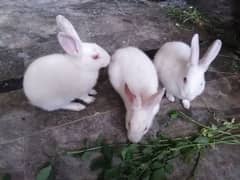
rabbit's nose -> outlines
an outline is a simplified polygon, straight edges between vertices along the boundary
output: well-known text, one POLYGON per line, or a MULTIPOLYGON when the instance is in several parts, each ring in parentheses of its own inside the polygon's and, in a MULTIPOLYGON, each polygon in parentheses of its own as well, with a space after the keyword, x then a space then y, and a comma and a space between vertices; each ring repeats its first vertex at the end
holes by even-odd
POLYGON ((128 133, 128 139, 133 143, 137 143, 142 139, 142 135, 132 134, 134 133, 128 133))

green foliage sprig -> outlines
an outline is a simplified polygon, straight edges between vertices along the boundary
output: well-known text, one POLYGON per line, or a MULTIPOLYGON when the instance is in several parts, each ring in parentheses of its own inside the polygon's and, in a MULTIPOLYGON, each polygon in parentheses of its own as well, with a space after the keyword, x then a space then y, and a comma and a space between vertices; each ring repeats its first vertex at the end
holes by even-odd
POLYGON ((199 133, 194 136, 188 137, 183 137, 171 139, 163 136, 159 136, 155 139, 149 140, 145 143, 137 144, 110 144, 104 144, 100 146, 72 152, 68 152, 69 155, 79 155, 83 156, 86 152, 97 151, 101 152, 101 156, 93 160, 91 167, 92 170, 101 169, 100 179, 133 180, 141 179, 148 180, 157 180, 166 179, 167 175, 173 172, 172 160, 176 158, 181 157, 187 160, 200 153, 205 149, 209 147, 214 147, 220 144, 240 144, 240 136, 239 132, 240 128, 240 124, 235 122, 233 118, 232 121, 224 121, 218 126, 213 124, 209 126, 203 124, 193 119, 189 116, 182 112, 175 111, 170 113, 171 118, 181 118, 190 121, 200 127, 199 133))
POLYGON ((183 24, 191 24, 200 26, 204 26, 209 24, 210 23, 207 17, 206 17, 196 8, 191 6, 186 8, 175 7, 171 7, 167 8, 167 15, 171 18, 177 21, 178 23, 183 24))
MULTIPOLYGON (((110 180, 163 180, 174 171, 173 160, 177 158, 182 158, 187 161, 194 159, 193 157, 197 157, 191 175, 193 175, 202 152, 207 148, 213 148, 217 145, 222 144, 227 144, 240 145, 240 123, 236 123, 234 119, 230 121, 223 121, 217 124, 206 125, 201 123, 184 113, 179 111, 174 111, 170 113, 171 119, 181 119, 189 121, 197 125, 200 129, 198 133, 193 136, 174 138, 170 138, 160 135, 143 143, 135 144, 125 143, 127 144, 106 144, 102 143, 94 147, 86 148, 79 150, 66 152, 66 155, 87 160, 92 152, 100 155, 93 159, 90 166, 91 170, 100 170, 99 179, 110 180)), ((49 165, 42 168, 37 176, 37 180, 47 180, 52 179, 53 169, 52 165, 49 165)))

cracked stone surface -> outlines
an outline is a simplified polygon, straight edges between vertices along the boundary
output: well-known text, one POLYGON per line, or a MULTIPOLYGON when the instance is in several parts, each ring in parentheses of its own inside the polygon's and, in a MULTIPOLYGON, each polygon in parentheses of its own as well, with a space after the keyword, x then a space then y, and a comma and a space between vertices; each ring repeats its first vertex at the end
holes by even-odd
MULTIPOLYGON (((63 53, 56 39, 56 31, 55 16, 60 13, 70 19, 80 34, 81 39, 98 43, 111 53, 117 48, 129 45, 137 46, 146 51, 157 49, 164 42, 175 39, 189 42, 193 32, 177 28, 174 22, 166 16, 166 2, 121 0, 117 1, 106 0, 102 1, 98 0, 64 0, 60 1, 52 0, 38 0, 10 1, 2 0, 0 7, 0 81, 22 77, 26 66, 37 57, 51 53, 63 53)), ((96 179, 96 172, 91 172, 88 167, 89 162, 62 155, 63 151, 84 148, 86 141, 93 142, 100 137, 105 139, 109 142, 123 142, 127 141, 124 123, 125 110, 121 100, 111 87, 105 70, 103 70, 96 88, 98 92, 96 102, 88 105, 86 110, 79 112, 62 111, 46 112, 32 106, 28 103, 21 89, 0 94, 0 173, 10 173, 13 180, 34 180, 39 169, 53 157, 57 157, 55 164, 56 180, 87 180, 96 179)), ((240 117, 240 75, 229 70, 231 60, 225 56, 219 56, 206 74, 207 85, 203 94, 193 101, 191 109, 187 112, 200 122, 207 123, 213 112, 222 117, 240 117)), ((212 149, 201 155, 201 160, 196 172, 196 179, 231 179, 235 180, 239 179, 240 157, 239 159, 240 147, 220 146, 216 149, 212 149)), ((190 123, 182 120, 171 121, 167 115, 170 110, 177 109, 182 110, 182 106, 179 101, 170 104, 164 97, 159 114, 155 118, 153 126, 145 138, 155 136, 158 132, 171 137, 189 135, 197 132, 197 127, 190 123)), ((187 179, 193 165, 177 161, 175 165, 175 171, 168 179, 187 179)), ((231 51, 223 50, 223 54, 231 55, 231 51)), ((202 40, 209 39, 203 32, 202 40)))
POLYGON ((172 37, 172 34, 177 33, 173 23, 169 22, 168 18, 165 16, 164 11, 158 4, 154 3, 146 4, 140 1, 136 1, 86 0, 82 1, 72 0, 58 2, 53 0, 29 1, 23 1, 11 3, 5 0, 0 6, 1 11, 0 26, 0 33, 3 34, 0 38, 1 55, 0 68, 0 80, 15 78, 23 75, 24 67, 35 58, 52 53, 58 53, 63 52, 56 39, 56 26, 55 19, 56 15, 61 14, 67 17, 74 25, 83 41, 95 42, 102 46, 110 52, 112 52, 117 48, 130 45, 134 45, 144 49, 153 49, 157 47, 163 42, 172 37))

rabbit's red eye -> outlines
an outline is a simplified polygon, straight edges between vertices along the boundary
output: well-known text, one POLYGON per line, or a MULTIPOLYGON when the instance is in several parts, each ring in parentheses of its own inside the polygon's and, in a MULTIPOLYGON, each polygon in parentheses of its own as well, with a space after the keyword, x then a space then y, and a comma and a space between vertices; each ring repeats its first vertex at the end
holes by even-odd
POLYGON ((185 76, 183 79, 184 83, 188 82, 187 81, 187 78, 185 76))
POLYGON ((91 57, 95 60, 99 59, 99 55, 97 54, 95 55, 94 55, 91 57))

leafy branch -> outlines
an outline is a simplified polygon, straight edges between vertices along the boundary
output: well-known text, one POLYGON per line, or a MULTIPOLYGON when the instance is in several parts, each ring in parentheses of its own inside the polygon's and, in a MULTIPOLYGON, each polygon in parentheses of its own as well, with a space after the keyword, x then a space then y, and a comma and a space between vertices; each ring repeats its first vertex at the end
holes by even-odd
MULTIPOLYGON (((197 157, 195 163, 191 171, 190 177, 193 176, 202 153, 206 148, 213 147, 220 144, 240 144, 240 123, 236 123, 234 119, 230 121, 224 121, 217 125, 216 124, 206 125, 201 123, 184 113, 179 111, 174 111, 170 113, 170 118, 181 118, 197 125, 201 130, 194 136, 171 138, 160 136, 149 140, 144 143, 134 144, 124 143, 126 144, 105 144, 103 143, 97 146, 74 151, 66 152, 65 155, 76 157, 80 157, 84 159, 88 158, 89 153, 97 153, 101 155, 92 160, 90 168, 94 170, 102 169, 98 179, 111 180, 111 179, 118 180, 161 180, 166 179, 168 175, 172 173, 174 169, 172 161, 177 158, 182 158, 187 161, 193 157, 197 157)), ((49 180, 47 179, 38 179, 41 180, 49 180)))
POLYGON ((167 8, 167 15, 171 18, 177 21, 178 23, 183 24, 191 24, 199 26, 204 26, 209 24, 210 23, 207 17, 200 12, 197 8, 190 6, 188 7, 183 7, 185 8, 177 7, 171 7, 167 8))

